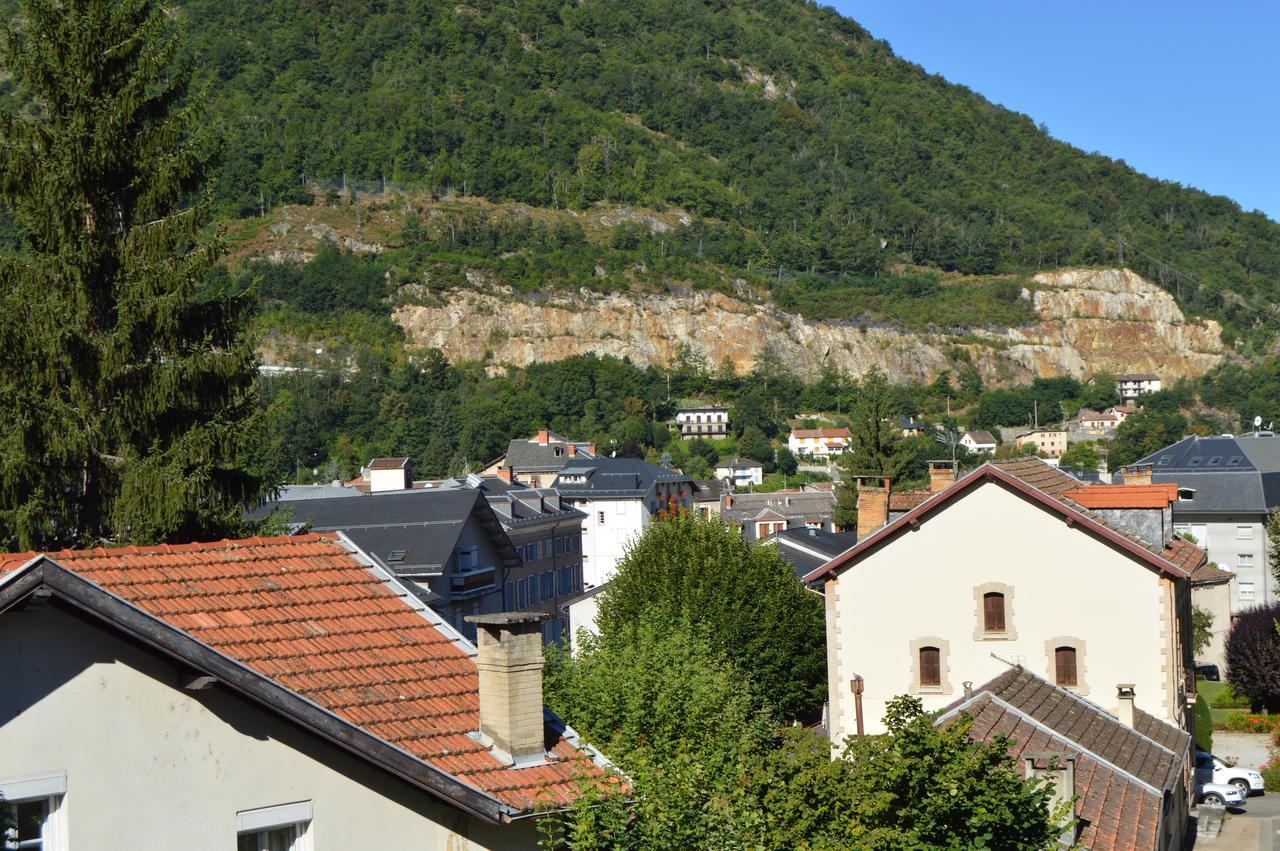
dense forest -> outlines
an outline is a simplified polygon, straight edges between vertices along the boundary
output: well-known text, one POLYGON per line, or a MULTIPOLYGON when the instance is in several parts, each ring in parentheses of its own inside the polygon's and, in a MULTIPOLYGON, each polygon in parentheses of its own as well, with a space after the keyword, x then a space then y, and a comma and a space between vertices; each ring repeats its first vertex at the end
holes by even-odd
POLYGON ((215 190, 225 215, 248 216, 283 202, 308 200, 308 181, 395 181, 440 194, 459 193, 576 209, 600 201, 684 210, 724 226, 726 262, 832 273, 873 274, 887 262, 902 261, 971 273, 1014 272, 1068 264, 1111 264, 1123 262, 1171 290, 1190 311, 1225 319, 1231 336, 1265 336, 1280 274, 1280 225, 1224 199, 1145 177, 1122 163, 1059 143, 1033 122, 895 56, 887 45, 830 9, 791 0, 618 0, 440 3, 418 0, 330 3, 288 0, 192 0, 182 6, 188 56, 208 79, 213 109, 225 126, 226 149, 215 190))

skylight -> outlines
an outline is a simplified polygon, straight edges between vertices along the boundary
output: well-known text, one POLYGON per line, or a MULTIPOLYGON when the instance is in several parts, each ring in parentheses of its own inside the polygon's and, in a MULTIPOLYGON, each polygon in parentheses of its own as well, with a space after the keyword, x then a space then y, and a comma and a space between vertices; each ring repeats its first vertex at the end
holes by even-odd
POLYGON ((1214 456, 1210 459, 1209 464, 1211 466, 1216 466, 1221 464, 1222 458, 1221 456, 1214 456))
POLYGON ((1242 456, 1232 456, 1228 462, 1228 466, 1237 466, 1243 461, 1242 456))
POLYGON ((386 560, 389 563, 403 562, 407 554, 407 550, 403 549, 397 549, 390 552, 386 560))
POLYGON ((1203 460, 1203 456, 1195 456, 1188 461, 1189 466, 1199 466, 1203 460))
POLYGON ((1168 465, 1172 459, 1171 455, 1166 454, 1161 456, 1158 461, 1158 465, 1168 465))

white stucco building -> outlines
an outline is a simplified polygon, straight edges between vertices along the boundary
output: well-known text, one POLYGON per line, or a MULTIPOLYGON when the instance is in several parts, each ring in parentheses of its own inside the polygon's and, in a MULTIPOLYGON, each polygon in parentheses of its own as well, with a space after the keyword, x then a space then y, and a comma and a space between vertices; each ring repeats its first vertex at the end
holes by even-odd
POLYGON ((858 731, 858 712, 851 683, 862 684, 862 725, 866 733, 882 732, 885 702, 900 693, 920 696, 927 710, 940 709, 963 695, 966 683, 983 682, 1018 664, 1105 707, 1111 707, 1119 684, 1133 684, 1138 708, 1185 729, 1186 673, 1190 666, 1190 573, 1204 561, 1203 551, 1173 536, 1167 508, 1140 517, 1161 539, 1144 542, 1097 511, 1085 509, 1065 494, 1085 485, 1032 457, 986 464, 858 542, 856 546, 805 578, 826 595, 830 734, 835 743, 858 731))
POLYGON ((822 459, 841 454, 847 449, 851 441, 851 434, 848 428, 821 428, 819 429, 793 429, 788 437, 788 449, 798 457, 822 459))
POLYGON ((19 847, 52 851, 149 849, 319 851, 330 848, 537 849, 535 814, 547 799, 572 800, 582 770, 595 775, 598 761, 546 757, 594 756, 562 722, 546 720, 542 703, 540 621, 545 614, 503 613, 479 617, 480 648, 466 641, 390 574, 340 536, 311 535, 179 546, 0 556, 0 793, 23 816, 19 847))

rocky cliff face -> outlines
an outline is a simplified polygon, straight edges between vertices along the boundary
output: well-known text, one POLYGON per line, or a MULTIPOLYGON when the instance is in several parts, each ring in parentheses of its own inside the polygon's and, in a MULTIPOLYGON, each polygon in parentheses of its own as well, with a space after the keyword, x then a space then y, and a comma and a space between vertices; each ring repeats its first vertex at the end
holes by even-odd
POLYGON ((828 363, 857 375, 876 365, 896 380, 929 380, 968 357, 989 384, 1022 382, 1037 376, 1086 376, 1099 371, 1155 371, 1167 378, 1200 375, 1222 360, 1224 351, 1216 322, 1188 323, 1171 296, 1128 270, 1064 270, 1038 275, 1024 294, 1041 318, 1036 325, 1004 330, 975 330, 963 336, 811 320, 719 293, 602 295, 586 291, 524 299, 500 288, 454 291, 434 305, 404 305, 394 313, 415 349, 439 348, 451 359, 491 360, 496 365, 521 365, 591 352, 629 358, 638 365, 667 364, 686 343, 715 367, 728 359, 739 372, 749 371, 764 348, 770 345, 800 376, 813 377, 828 363))

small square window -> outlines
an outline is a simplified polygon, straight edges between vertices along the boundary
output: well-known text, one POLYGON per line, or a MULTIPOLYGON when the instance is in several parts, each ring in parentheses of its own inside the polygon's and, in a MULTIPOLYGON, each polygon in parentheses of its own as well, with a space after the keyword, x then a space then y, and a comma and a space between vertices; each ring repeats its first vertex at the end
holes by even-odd
POLYGON ((1253 601, 1255 597, 1254 582, 1239 582, 1238 589, 1239 599, 1242 601, 1253 601))
POLYGON ((237 851, 310 851, 309 825, 312 818, 312 808, 310 800, 296 803, 239 812, 236 817, 237 839, 237 851))
POLYGON ((1237 566, 1243 568, 1252 568, 1254 565, 1254 555, 1251 553, 1240 553, 1237 557, 1237 566))

